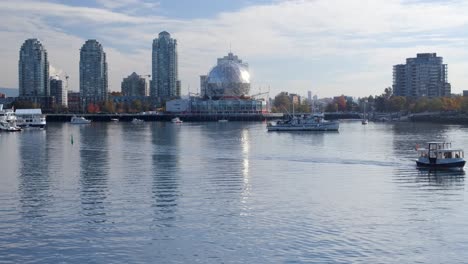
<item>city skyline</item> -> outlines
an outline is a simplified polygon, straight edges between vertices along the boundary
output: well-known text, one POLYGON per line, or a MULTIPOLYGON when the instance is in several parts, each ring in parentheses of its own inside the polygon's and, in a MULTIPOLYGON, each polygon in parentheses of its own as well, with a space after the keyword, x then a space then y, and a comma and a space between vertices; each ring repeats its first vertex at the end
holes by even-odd
POLYGON ((468 20, 464 15, 468 9, 468 4, 461 1, 374 1, 370 3, 355 1, 240 1, 211 5, 206 1, 199 2, 197 8, 190 1, 160 1, 155 4, 140 0, 100 1, 77 2, 45 1, 23 1, 19 4, 0 0, 0 19, 2 30, 0 35, 5 42, 0 52, 6 63, 0 67, 0 86, 18 88, 18 71, 10 66, 18 61, 17 49, 25 39, 37 37, 47 47, 51 64, 51 76, 61 72, 70 75, 70 90, 78 91, 79 84, 78 69, 79 45, 87 39, 95 38, 106 47, 109 66, 109 87, 111 91, 118 91, 123 77, 134 71, 145 75, 151 73, 151 42, 159 32, 166 30, 179 42, 179 78, 182 82, 182 94, 198 91, 200 82, 199 78, 219 55, 231 50, 249 61, 252 75, 252 92, 265 91, 270 87, 272 95, 284 90, 306 94, 308 90, 322 97, 344 94, 359 96, 380 94, 384 88, 392 85, 392 66, 417 53, 439 53, 450 67, 449 81, 454 93, 461 93, 468 82, 464 72, 468 66, 468 50, 463 46, 467 37, 463 32, 468 20), (177 8, 177 4, 195 8, 193 12, 183 11, 190 8, 177 8))

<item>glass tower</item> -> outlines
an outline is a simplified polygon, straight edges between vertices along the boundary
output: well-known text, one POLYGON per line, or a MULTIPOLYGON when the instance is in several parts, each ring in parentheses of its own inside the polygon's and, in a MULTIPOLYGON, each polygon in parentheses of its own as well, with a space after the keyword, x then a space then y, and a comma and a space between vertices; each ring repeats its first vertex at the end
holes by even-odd
POLYGON ((38 39, 27 39, 21 47, 19 57, 19 96, 26 97, 42 97, 49 96, 50 92, 49 83, 49 64, 47 54, 47 52, 38 39))
POLYGON ((180 96, 180 82, 178 79, 178 66, 177 45, 177 41, 171 37, 169 33, 165 31, 159 33, 159 37, 153 40, 152 53, 152 80, 150 90, 150 96, 154 98, 168 98, 178 96, 180 96))
POLYGON ((80 50, 80 64, 79 68, 80 76, 80 93, 81 99, 85 105, 88 103, 92 103, 101 102, 107 100, 108 90, 108 81, 107 68, 106 55, 101 44, 95 40, 87 40, 80 50))

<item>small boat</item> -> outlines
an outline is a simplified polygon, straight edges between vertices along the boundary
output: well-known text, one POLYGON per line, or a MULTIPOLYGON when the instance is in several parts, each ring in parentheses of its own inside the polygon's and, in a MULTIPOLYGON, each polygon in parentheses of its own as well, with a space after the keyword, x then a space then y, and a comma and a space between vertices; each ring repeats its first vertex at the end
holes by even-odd
POLYGON ((144 123, 144 120, 135 118, 133 118, 131 122, 134 124, 139 124, 144 123))
POLYGON ((117 118, 111 118, 110 121, 115 122, 119 122, 119 119, 117 118))
POLYGON ((368 120, 367 119, 363 119, 362 121, 362 125, 367 125, 368 124, 368 120))
POLYGON ((181 121, 179 117, 176 117, 172 119, 171 122, 174 123, 183 123, 182 119, 181 121))
POLYGON ((228 122, 228 120, 226 119, 221 119, 219 120, 218 121, 218 122, 223 123, 228 122))
POLYGON ((83 117, 73 116, 71 119, 71 124, 90 124, 91 122, 91 120, 86 119, 83 117))
POLYGON ((464 151, 460 149, 452 149, 451 143, 447 142, 428 142, 428 148, 420 148, 416 144, 416 149, 418 152, 419 156, 416 161, 417 167, 432 168, 455 168, 462 169, 465 164, 464 155, 464 151))
POLYGON ((310 115, 297 117, 293 115, 287 120, 282 120, 275 122, 271 122, 267 124, 267 130, 270 131, 339 131, 339 121, 328 121, 324 120, 324 115, 319 113, 310 115))

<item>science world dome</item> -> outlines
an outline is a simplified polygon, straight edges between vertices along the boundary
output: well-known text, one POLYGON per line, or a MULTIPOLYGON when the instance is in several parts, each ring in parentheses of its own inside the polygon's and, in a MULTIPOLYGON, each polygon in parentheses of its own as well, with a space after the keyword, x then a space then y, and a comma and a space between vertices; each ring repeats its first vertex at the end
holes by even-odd
POLYGON ((202 84, 204 87, 204 94, 211 98, 228 97, 238 97, 249 94, 250 88, 250 76, 248 68, 248 64, 242 62, 239 58, 230 52, 228 55, 223 58, 219 58, 217 65, 213 67, 202 84))

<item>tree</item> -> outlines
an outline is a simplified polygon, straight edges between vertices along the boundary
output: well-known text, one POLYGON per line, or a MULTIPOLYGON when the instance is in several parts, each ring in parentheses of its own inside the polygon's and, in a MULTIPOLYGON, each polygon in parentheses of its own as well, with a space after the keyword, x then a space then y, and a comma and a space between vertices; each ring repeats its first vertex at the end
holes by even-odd
POLYGON ((273 104, 277 111, 280 112, 287 112, 291 105, 291 102, 289 97, 287 93, 283 92, 282 92, 275 96, 275 98, 273 104))
POLYGON ((346 103, 347 105, 344 95, 343 95, 339 97, 335 100, 339 111, 346 111, 346 103))
POLYGON ((137 112, 141 112, 143 108, 142 106, 142 102, 138 99, 132 101, 132 106, 133 110, 137 112))
POLYGON ((389 100, 389 110, 393 112, 401 111, 405 109, 406 103, 406 98, 401 96, 392 96, 389 100))
POLYGON ((338 110, 338 104, 334 102, 330 103, 326 106, 326 107, 325 111, 328 112, 337 112, 338 110))

